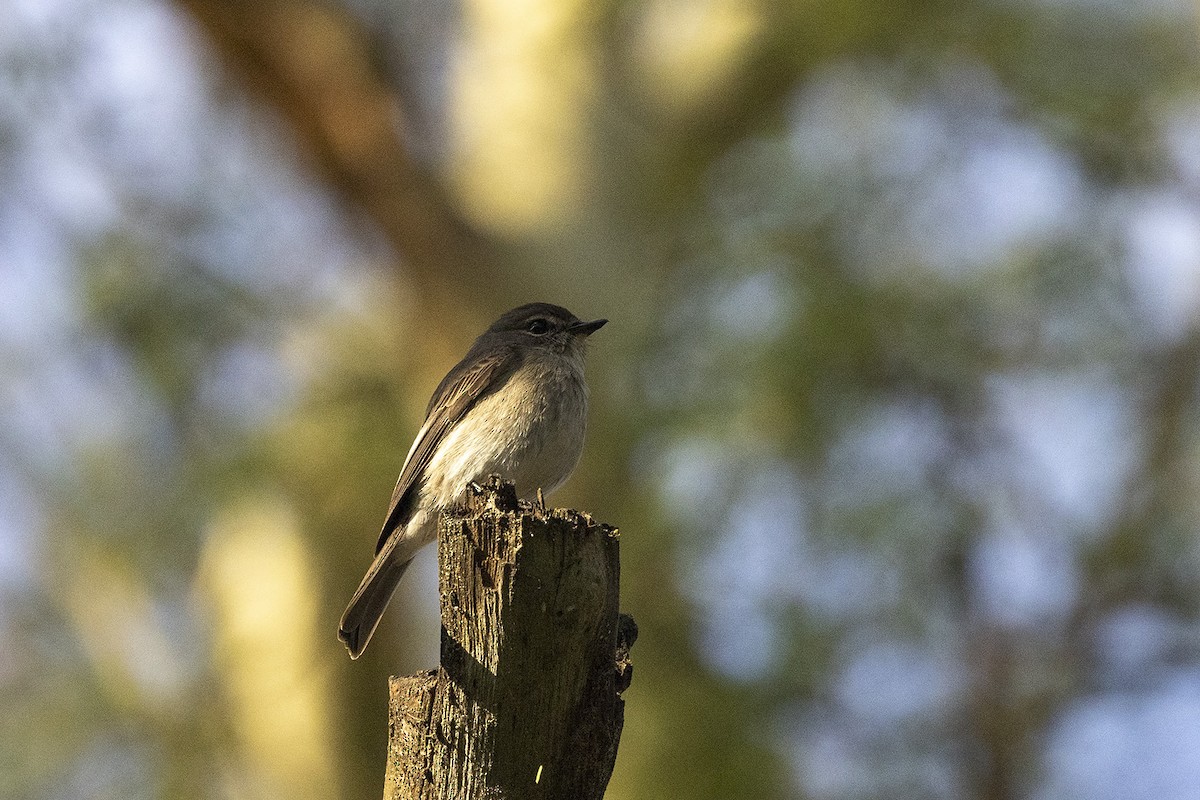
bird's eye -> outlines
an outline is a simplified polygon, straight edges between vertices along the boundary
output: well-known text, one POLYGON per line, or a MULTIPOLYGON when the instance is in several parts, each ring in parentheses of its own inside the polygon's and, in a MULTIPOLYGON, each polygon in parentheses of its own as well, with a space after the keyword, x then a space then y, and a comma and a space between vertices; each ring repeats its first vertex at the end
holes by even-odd
POLYGON ((537 335, 541 335, 547 333, 550 329, 550 325, 547 320, 540 318, 536 318, 527 323, 526 329, 531 333, 537 335))

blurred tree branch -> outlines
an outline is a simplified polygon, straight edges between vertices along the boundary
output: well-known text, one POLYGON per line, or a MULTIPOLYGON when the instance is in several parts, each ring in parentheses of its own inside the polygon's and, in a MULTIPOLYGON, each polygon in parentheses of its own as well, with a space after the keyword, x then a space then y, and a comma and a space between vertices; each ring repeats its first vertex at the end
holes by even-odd
POLYGON ((1195 410, 1197 387, 1200 383, 1200 330, 1194 330, 1177 342, 1145 357, 1140 384, 1147 403, 1144 417, 1145 453, 1138 470, 1133 472, 1119 500, 1117 515, 1108 534, 1084 556, 1089 579, 1073 625, 1080 633, 1114 607, 1129 602, 1157 602, 1180 609, 1195 605, 1193 590, 1173 577, 1173 548, 1167 543, 1176 535, 1191 536, 1186 524, 1179 521, 1185 516, 1183 505, 1189 495, 1186 472, 1189 467, 1186 456, 1195 410))
POLYGON ((464 279, 493 269, 497 251, 460 215, 435 179, 413 159, 403 143, 401 103, 372 56, 369 38, 349 13, 330 3, 281 0, 245 3, 234 0, 179 0, 179 5, 197 21, 224 62, 251 91, 266 99, 294 130, 298 141, 328 185, 367 214, 401 255, 423 301, 456 294, 451 289, 472 283, 464 279))

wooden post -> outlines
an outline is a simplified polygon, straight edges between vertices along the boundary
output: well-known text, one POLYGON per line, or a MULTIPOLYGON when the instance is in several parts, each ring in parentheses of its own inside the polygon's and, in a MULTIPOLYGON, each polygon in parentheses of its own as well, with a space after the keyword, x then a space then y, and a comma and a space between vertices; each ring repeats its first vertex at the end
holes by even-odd
POLYGON ((389 741, 384 800, 523 800, 530 798, 601 800, 612 771, 623 722, 623 692, 633 673, 627 654, 637 633, 632 618, 618 614, 619 559, 617 530, 576 511, 540 508, 517 500, 513 485, 493 476, 484 487, 471 487, 466 507, 445 512, 438 523, 439 579, 442 630, 440 669, 390 681, 389 741))

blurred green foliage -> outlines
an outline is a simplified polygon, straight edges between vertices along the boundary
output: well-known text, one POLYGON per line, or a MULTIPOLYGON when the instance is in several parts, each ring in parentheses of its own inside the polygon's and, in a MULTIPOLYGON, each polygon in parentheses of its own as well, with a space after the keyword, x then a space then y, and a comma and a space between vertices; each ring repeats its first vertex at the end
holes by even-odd
POLYGON ((611 798, 1191 798, 1200 793, 1200 652, 1197 381, 1200 350, 1200 77, 1195 6, 1181 1, 998 0, 964 3, 639 2, 231 3, 220 0, 61 0, 12 4, 0 43, 0 749, 0 796, 18 798, 373 797, 381 790, 388 677, 433 665, 438 632, 430 556, 407 579, 368 655, 351 665, 334 636, 337 617, 369 560, 392 484, 434 385, 491 317, 535 298, 613 321, 593 342, 591 436, 580 470, 553 502, 583 508, 622 529, 622 604, 642 628, 611 798))

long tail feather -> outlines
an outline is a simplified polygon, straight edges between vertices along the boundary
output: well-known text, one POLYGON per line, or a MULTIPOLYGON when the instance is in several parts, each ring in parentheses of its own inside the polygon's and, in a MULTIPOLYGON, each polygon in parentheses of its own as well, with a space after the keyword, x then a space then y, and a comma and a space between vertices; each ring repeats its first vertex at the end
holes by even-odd
POLYGON ((348 649, 352 659, 357 659, 366 648, 404 573, 412 560, 396 553, 393 548, 386 548, 376 558, 352 598, 342 617, 339 627, 338 636, 348 649))

